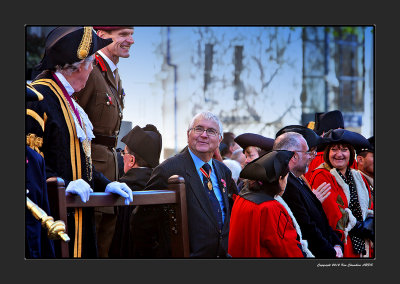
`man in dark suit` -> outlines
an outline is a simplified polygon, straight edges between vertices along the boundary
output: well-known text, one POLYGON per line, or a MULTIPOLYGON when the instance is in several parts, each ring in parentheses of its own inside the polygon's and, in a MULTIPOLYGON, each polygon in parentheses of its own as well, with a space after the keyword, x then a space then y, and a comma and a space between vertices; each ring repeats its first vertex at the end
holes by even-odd
POLYGON ((222 258, 227 257, 229 227, 230 217, 230 202, 233 194, 237 194, 237 189, 231 175, 231 171, 222 163, 212 158, 214 153, 222 139, 222 125, 218 118, 210 112, 203 112, 194 116, 187 131, 188 147, 177 155, 166 160, 154 169, 149 181, 146 186, 146 190, 151 190, 167 188, 168 178, 173 175, 182 176, 185 180, 188 216, 188 223, 190 254, 191 257, 210 258, 222 258))
MULTIPOLYGON (((308 240, 308 248, 316 258, 328 258, 343 257, 343 244, 335 232, 331 229, 321 203, 308 185, 305 179, 300 178, 307 170, 309 164, 316 151, 309 151, 309 147, 305 138, 311 139, 307 131, 312 132, 312 130, 304 129, 295 129, 277 136, 274 143, 273 150, 287 150, 295 152, 289 163, 289 168, 290 172, 288 178, 286 189, 282 197, 293 213, 302 231, 303 239, 308 240)), ((320 187, 329 187, 330 185, 322 183, 320 187)), ((320 188, 315 190, 322 190, 320 188)))

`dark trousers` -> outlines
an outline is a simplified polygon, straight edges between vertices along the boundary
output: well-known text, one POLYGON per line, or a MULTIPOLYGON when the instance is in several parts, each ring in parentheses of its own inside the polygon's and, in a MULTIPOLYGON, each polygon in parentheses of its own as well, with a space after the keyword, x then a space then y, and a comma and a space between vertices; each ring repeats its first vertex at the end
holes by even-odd
POLYGON ((112 240, 114 234, 116 221, 117 220, 117 216, 114 211, 114 207, 97 207, 95 213, 96 230, 97 242, 98 254, 99 258, 109 258, 109 251, 112 240))

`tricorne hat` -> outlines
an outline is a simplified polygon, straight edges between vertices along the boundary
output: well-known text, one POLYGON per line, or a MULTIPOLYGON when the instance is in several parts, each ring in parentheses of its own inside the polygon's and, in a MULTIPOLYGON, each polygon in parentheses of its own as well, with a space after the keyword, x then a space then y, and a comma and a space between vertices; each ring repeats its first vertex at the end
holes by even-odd
POLYGON ((375 140, 374 136, 371 136, 371 137, 367 139, 369 143, 369 146, 367 147, 356 147, 355 149, 357 154, 359 154, 363 152, 371 152, 373 153, 375 149, 375 140))
POLYGON ((258 134, 252 133, 244 133, 242 134, 237 136, 234 140, 243 150, 243 154, 244 153, 246 148, 250 146, 253 146, 258 147, 263 150, 267 152, 273 149, 274 139, 268 138, 264 136, 258 134))
POLYGON ((368 140, 362 135, 358 133, 349 130, 343 129, 333 129, 324 134, 323 138, 324 137, 327 144, 333 144, 344 143, 352 145, 355 149, 360 148, 366 148, 370 146, 370 144, 368 140))
POLYGON ((63 66, 66 64, 72 64, 76 62, 79 62, 99 50, 111 43, 112 43, 112 39, 104 39, 99 37, 93 29, 92 27, 74 26, 62 26, 54 29, 49 33, 46 39, 44 56, 39 64, 34 68, 39 71, 48 70, 54 70, 57 65, 63 66))
POLYGON ((162 144, 162 139, 161 135, 155 126, 151 124, 148 124, 143 128, 136 126, 125 135, 121 140, 122 142, 126 144, 129 149, 137 154, 142 158, 153 168, 159 165, 159 160, 161 152, 162 144))
POLYGON ((291 132, 295 132, 301 134, 307 142, 309 149, 310 149, 321 144, 324 143, 324 139, 316 134, 314 131, 307 127, 300 125, 288 125, 290 126, 286 126, 278 131, 275 138, 276 138, 284 133, 291 132))
POLYGON ((247 164, 240 173, 240 177, 247 179, 260 181, 266 183, 272 183, 278 181, 280 176, 284 176, 287 172, 288 165, 290 160, 294 154, 294 152, 285 150, 275 150, 267 153, 247 164))
POLYGON ((319 112, 315 113, 315 121, 314 130, 318 135, 322 135, 323 132, 327 133, 326 132, 332 129, 344 128, 344 121, 342 113, 338 110, 328 111, 330 112, 321 113, 319 112))

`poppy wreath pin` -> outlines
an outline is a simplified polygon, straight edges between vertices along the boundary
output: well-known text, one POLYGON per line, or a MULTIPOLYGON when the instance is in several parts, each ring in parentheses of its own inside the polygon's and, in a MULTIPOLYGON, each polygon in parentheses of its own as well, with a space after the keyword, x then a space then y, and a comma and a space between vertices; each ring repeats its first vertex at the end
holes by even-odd
POLYGON ((223 185, 223 192, 227 191, 226 190, 226 181, 223 179, 221 179, 221 181, 223 185))

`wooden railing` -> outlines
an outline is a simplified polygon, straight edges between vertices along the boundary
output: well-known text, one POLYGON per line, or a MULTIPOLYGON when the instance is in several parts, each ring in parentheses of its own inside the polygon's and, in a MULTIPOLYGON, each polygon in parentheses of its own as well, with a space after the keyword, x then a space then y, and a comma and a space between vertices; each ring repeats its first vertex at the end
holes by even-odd
MULTIPOLYGON (((171 176, 168 181, 168 189, 145 191, 133 191, 133 201, 128 205, 149 205, 170 204, 173 210, 170 216, 171 220, 170 225, 171 256, 180 258, 189 257, 189 245, 187 220, 186 193, 184 178, 177 176, 171 176)), ((68 234, 67 214, 67 208, 92 207, 117 206, 125 206, 125 199, 113 193, 95 192, 90 194, 89 200, 84 204, 78 195, 67 193, 66 195, 64 182, 61 178, 53 177, 47 180, 48 195, 51 213, 55 220, 62 220, 65 224, 67 229, 66 233, 68 234)), ((68 243, 58 240, 55 243, 57 256, 63 258, 69 258, 68 243)))

